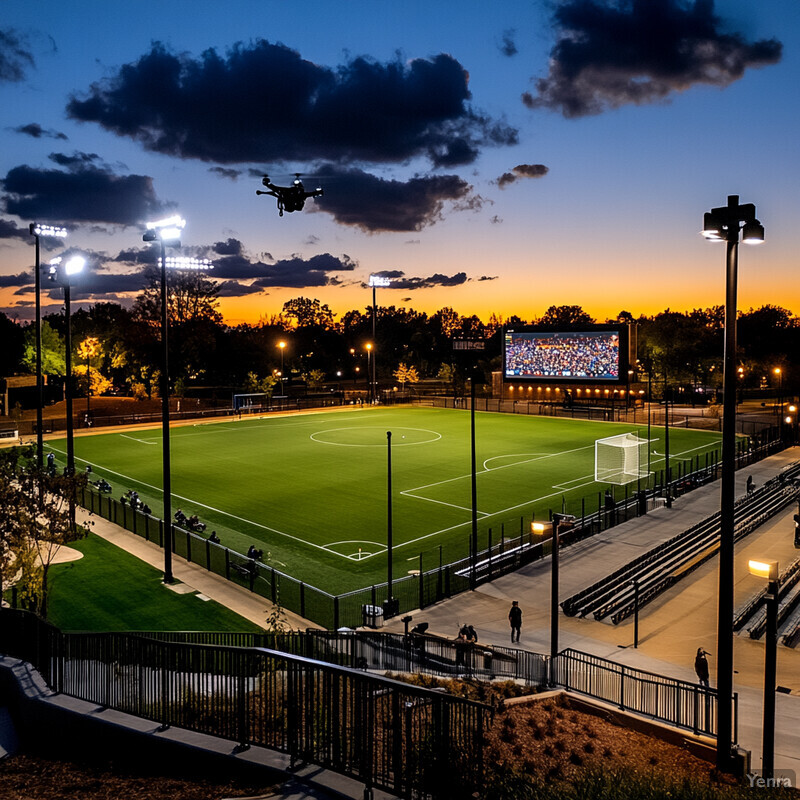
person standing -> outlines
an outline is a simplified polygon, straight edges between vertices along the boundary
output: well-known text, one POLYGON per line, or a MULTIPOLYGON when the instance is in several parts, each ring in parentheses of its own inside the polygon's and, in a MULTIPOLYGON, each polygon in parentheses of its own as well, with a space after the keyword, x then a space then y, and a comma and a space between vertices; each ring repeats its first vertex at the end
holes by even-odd
POLYGON ((695 669, 698 679, 699 684, 705 688, 709 688, 709 665, 706 657, 708 654, 702 647, 698 648, 695 660, 695 669))
POLYGON ((511 630, 511 643, 519 642, 522 620, 522 612, 517 601, 512 601, 512 605, 508 614, 511 630))

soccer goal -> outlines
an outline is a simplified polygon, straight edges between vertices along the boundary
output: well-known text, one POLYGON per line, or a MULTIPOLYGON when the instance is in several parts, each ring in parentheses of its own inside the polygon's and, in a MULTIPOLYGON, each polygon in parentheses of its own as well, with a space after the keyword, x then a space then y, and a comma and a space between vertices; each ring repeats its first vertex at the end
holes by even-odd
POLYGON ((595 481, 617 485, 623 485, 639 479, 648 477, 647 468, 647 452, 648 440, 630 432, 602 439, 596 440, 595 445, 595 481))
POLYGON ((263 393, 247 393, 243 394, 233 394, 233 408, 235 413, 254 413, 264 411, 269 406, 270 395, 263 393))

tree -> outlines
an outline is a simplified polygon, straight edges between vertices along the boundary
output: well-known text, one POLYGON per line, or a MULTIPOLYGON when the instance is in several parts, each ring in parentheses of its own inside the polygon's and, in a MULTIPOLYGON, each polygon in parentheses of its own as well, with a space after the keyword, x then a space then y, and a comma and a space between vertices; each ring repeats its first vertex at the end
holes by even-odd
POLYGON ((282 316, 296 320, 297 326, 301 328, 315 326, 328 330, 333 329, 333 313, 327 304, 321 304, 319 300, 300 297, 286 301, 283 306, 282 316))
POLYGON ((582 326, 594 324, 595 320, 579 306, 575 305, 564 305, 562 306, 550 306, 542 317, 539 322, 543 325, 576 329, 582 326))
MULTIPOLYGON (((52 374, 62 376, 66 375, 66 365, 64 340, 53 328, 47 320, 41 320, 41 347, 42 375, 52 374)), ((30 372, 35 373, 36 367, 35 326, 31 325, 26 329, 22 363, 30 372)))
POLYGON ((88 532, 85 527, 73 524, 72 515, 76 493, 86 482, 86 474, 50 476, 38 466, 34 447, 6 449, 0 452, 0 571, 0 578, 5 575, 9 578, 0 582, 18 585, 34 610, 46 618, 47 608, 49 570, 59 547, 82 538, 88 532))
POLYGON ((305 377, 308 388, 319 388, 323 385, 325 377, 325 372, 320 369, 312 369, 307 373, 305 377))
POLYGON ((410 383, 414 384, 419 382, 419 375, 415 367, 406 365, 404 362, 401 362, 393 374, 396 380, 400 383, 401 387, 404 387, 406 383, 410 383))

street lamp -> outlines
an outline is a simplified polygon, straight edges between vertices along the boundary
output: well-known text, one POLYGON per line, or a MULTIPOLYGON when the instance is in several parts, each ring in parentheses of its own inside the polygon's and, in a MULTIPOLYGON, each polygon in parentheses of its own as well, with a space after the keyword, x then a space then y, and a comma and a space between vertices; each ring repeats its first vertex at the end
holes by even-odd
POLYGON ((180 246, 180 235, 187 222, 178 215, 154 222, 147 223, 147 229, 143 236, 143 242, 159 242, 159 257, 161 272, 161 328, 162 350, 161 390, 162 406, 162 479, 163 513, 164 581, 167 585, 173 582, 172 564, 172 545, 171 478, 169 424, 169 369, 167 268, 186 269, 211 269, 211 263, 205 259, 181 258, 166 258, 166 246, 180 246))
POLYGON ((281 356, 281 368, 280 372, 281 394, 282 398, 284 395, 284 385, 283 381, 284 369, 284 353, 286 346, 286 342, 282 340, 279 341, 277 346, 279 347, 281 356))
POLYGON ((762 744, 762 777, 768 780, 774 777, 775 712, 776 673, 777 655, 777 624, 779 600, 779 566, 777 561, 750 560, 747 565, 751 574, 768 580, 767 593, 764 598, 766 610, 765 660, 762 744))
MULTIPOLYGON (((376 340, 376 325, 377 315, 376 290, 378 286, 385 287, 390 286, 391 280, 387 277, 376 275, 369 275, 369 285, 372 289, 372 338, 374 343, 376 340)), ((376 381, 376 363, 373 358, 371 375, 372 389, 370 396, 373 403, 377 400, 377 395, 376 390, 377 386, 376 381)))
POLYGON ((37 464, 40 470, 43 466, 43 388, 41 338, 41 306, 40 293, 41 289, 40 236, 59 238, 65 238, 68 233, 66 228, 34 223, 30 223, 29 230, 35 241, 35 335, 37 402, 37 464))
POLYGON ((739 232, 744 243, 756 244, 764 241, 764 229, 756 217, 756 210, 754 204, 739 204, 739 195, 730 195, 726 206, 713 209, 705 214, 702 234, 709 240, 727 242, 726 271, 726 295, 724 329, 722 467, 720 501, 720 526, 717 662, 718 709, 716 766, 722 771, 729 772, 733 767, 731 748, 732 738, 733 650, 734 578, 734 535, 736 431, 736 329, 739 232))
POLYGON ((62 286, 64 292, 65 306, 66 335, 65 340, 65 370, 66 374, 65 383, 67 446, 67 473, 72 476, 75 471, 74 466, 73 407, 71 341, 71 282, 74 276, 80 273, 85 265, 85 257, 78 255, 74 255, 64 262, 61 257, 50 260, 49 278, 62 286))
POLYGON ((372 353, 373 343, 367 343, 366 346, 368 360, 367 379, 370 382, 368 394, 369 402, 373 403, 375 399, 374 394, 374 361, 372 358, 372 353))

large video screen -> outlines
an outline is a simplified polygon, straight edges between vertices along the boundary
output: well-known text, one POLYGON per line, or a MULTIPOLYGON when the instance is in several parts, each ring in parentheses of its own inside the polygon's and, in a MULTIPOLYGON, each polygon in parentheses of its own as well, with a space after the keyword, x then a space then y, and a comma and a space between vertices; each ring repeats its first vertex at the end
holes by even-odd
POLYGON ((627 379, 627 329, 623 326, 600 326, 591 329, 576 331, 533 329, 506 330, 504 341, 504 379, 509 380, 548 382, 567 382, 606 383, 621 382, 627 379))

